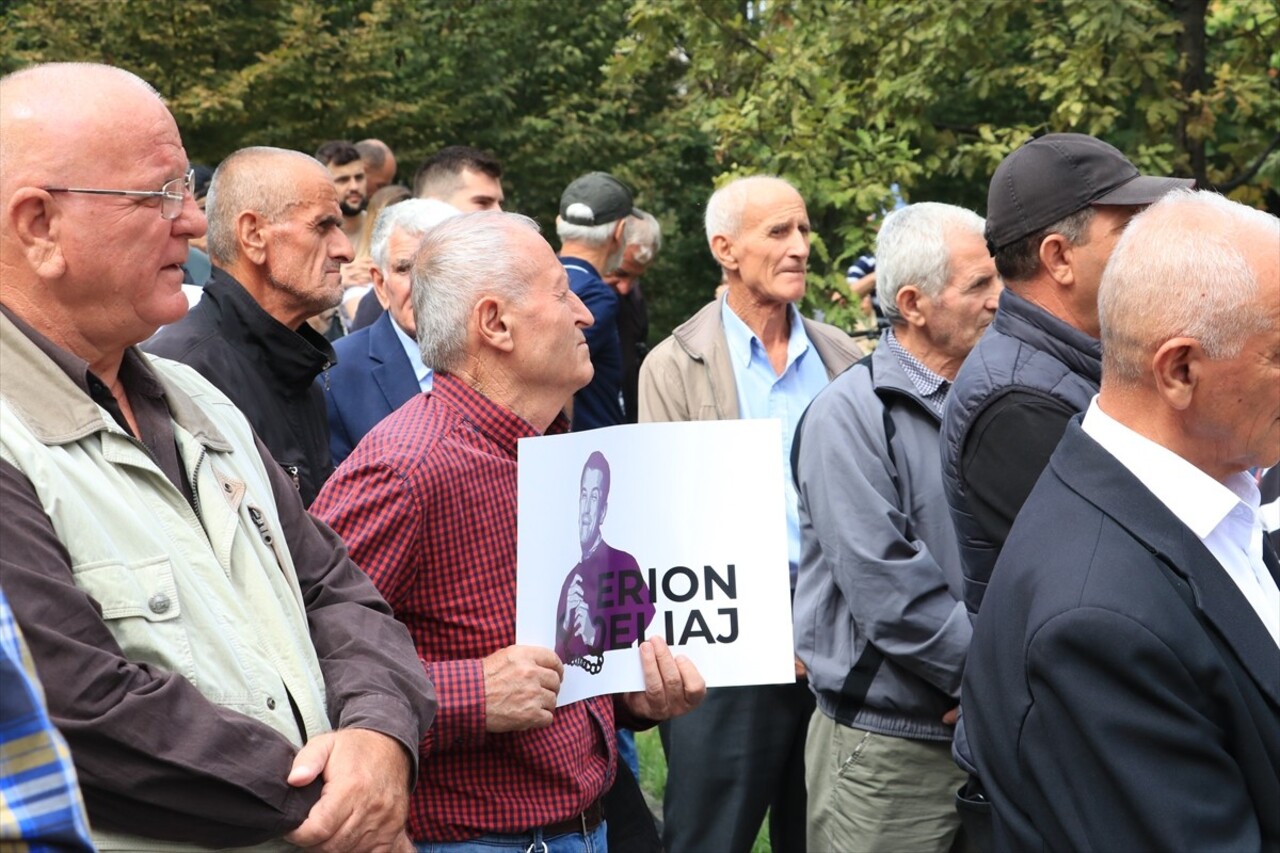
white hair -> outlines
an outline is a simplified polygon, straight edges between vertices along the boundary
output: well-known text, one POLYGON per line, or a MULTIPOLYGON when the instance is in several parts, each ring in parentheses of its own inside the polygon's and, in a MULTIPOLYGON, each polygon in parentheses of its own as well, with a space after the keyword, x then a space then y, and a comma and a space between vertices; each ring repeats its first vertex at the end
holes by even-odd
POLYGON ((624 247, 634 247, 633 256, 636 262, 643 265, 650 264, 662 246, 661 226, 655 217, 646 211, 635 209, 633 214, 625 219, 623 237, 624 247))
POLYGON ((881 309, 889 321, 899 325, 904 320, 895 302, 903 286, 913 285, 927 296, 937 298, 951 276, 951 255, 949 240, 956 233, 970 233, 982 238, 985 220, 972 211, 953 205, 924 201, 892 211, 885 219, 876 238, 875 251, 877 280, 876 290, 881 309))
POLYGON ((408 199, 383 208, 375 222, 370 241, 370 255, 374 263, 385 274, 391 261, 388 254, 391 235, 397 232, 402 232, 411 237, 420 237, 431 228, 449 218, 460 215, 460 211, 445 202, 435 199, 408 199))
POLYGON ((427 230, 415 255, 411 276, 411 296, 419 346, 424 364, 437 372, 451 372, 461 364, 465 356, 469 315, 483 294, 493 294, 517 304, 525 297, 532 274, 530 260, 511 250, 511 231, 522 227, 536 234, 541 230, 535 221, 523 215, 496 211, 482 211, 451 217, 427 230))
POLYGON ((1241 247, 1260 239, 1280 248, 1280 219, 1209 191, 1178 189, 1169 193, 1131 221, 1115 247, 1102 278, 1098 298, 1105 381, 1126 385, 1138 384, 1150 371, 1150 360, 1161 344, 1175 337, 1194 337, 1211 359, 1236 357, 1250 334, 1265 330, 1265 316, 1252 308, 1260 296, 1256 275, 1241 247))
POLYGON ((599 248, 605 246, 613 235, 617 220, 610 222, 591 226, 574 224, 557 217, 556 222, 557 235, 561 242, 573 242, 580 243, 593 248, 599 248))
POLYGON ((237 259, 239 248, 236 222, 242 212, 253 211, 269 222, 276 223, 297 200, 297 175, 282 166, 289 161, 298 162, 324 169, 313 157, 298 151, 264 146, 243 148, 231 154, 219 164, 212 177, 206 199, 205 211, 208 222, 207 246, 210 259, 219 266, 226 267, 237 259))
POLYGON ((741 230, 743 213, 749 201, 752 191, 770 185, 781 185, 795 191, 795 187, 784 179, 774 176, 759 175, 734 179, 714 192, 708 201, 705 213, 705 229, 709 246, 715 236, 720 235, 733 239, 738 237, 741 230))

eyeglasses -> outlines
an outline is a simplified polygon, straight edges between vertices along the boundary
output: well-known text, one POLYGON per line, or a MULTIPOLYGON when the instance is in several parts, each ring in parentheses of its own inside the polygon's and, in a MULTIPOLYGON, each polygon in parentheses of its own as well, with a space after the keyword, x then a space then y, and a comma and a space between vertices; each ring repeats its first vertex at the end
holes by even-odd
POLYGON ((161 198, 160 211, 163 220, 174 220, 181 214, 186 196, 193 193, 194 185, 194 170, 188 170, 185 176, 168 181, 157 191, 145 191, 102 189, 59 187, 42 187, 47 192, 59 192, 122 196, 140 198, 161 198))

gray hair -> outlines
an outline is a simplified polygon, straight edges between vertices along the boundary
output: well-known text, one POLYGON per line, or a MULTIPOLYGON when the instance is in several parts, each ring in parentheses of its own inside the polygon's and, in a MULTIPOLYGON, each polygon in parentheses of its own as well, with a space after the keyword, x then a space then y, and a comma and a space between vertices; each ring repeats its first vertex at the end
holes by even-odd
POLYGON ((634 247, 633 255, 637 263, 645 265, 650 264, 661 248, 662 242, 661 226, 652 214, 636 208, 631 216, 627 217, 624 224, 623 239, 624 248, 634 247))
POLYGON ((903 286, 913 285, 930 297, 938 297, 951 275, 949 240, 954 233, 972 233, 982 239, 984 220, 972 211, 948 204, 924 202, 910 205, 891 212, 885 219, 876 238, 875 251, 877 279, 876 290, 881 309, 892 324, 901 324, 903 318, 896 304, 896 299, 903 286))
POLYGON ((742 224, 742 217, 752 191, 766 185, 783 185, 795 191, 794 186, 784 179, 774 176, 759 175, 734 179, 714 192, 708 201, 705 213, 705 227, 707 240, 709 245, 715 236, 720 235, 733 239, 739 236, 742 224))
POLYGON ((1059 234, 1073 247, 1087 244, 1089 226, 1095 214, 1095 207, 1087 205, 1079 210, 1067 215, 1057 222, 1036 231, 996 251, 993 257, 997 270, 1006 284, 1027 281, 1035 276, 1041 265, 1039 254, 1041 243, 1052 234, 1059 234))
POLYGON ((1125 385, 1139 384, 1150 371, 1150 359, 1163 342, 1181 336, 1197 339, 1210 359, 1231 358, 1239 354, 1248 335, 1266 330, 1262 313, 1248 309, 1260 297, 1256 274, 1240 247, 1258 239, 1260 230, 1273 246, 1280 246, 1280 219, 1209 191, 1178 189, 1169 193, 1132 220, 1117 243, 1102 277, 1098 296, 1105 381, 1125 385))
POLYGON ((591 226, 569 223, 557 216, 556 221, 556 229, 557 235, 562 243, 571 241, 595 248, 603 247, 608 243, 615 229, 617 220, 610 222, 591 226))
POLYGON ((389 244, 392 234, 398 231, 419 238, 431 228, 449 218, 460 215, 460 211, 444 202, 434 199, 408 199, 382 209, 375 223, 370 242, 370 255, 374 263, 385 274, 390 263, 389 244))
POLYGON ((415 255, 411 278, 411 295, 419 346, 424 363, 437 372, 451 372, 462 364, 465 357, 469 315, 482 295, 493 294, 517 304, 525 297, 532 271, 529 260, 511 250, 511 231, 522 227, 536 234, 541 230, 535 221, 523 215, 496 211, 482 211, 449 218, 427 231, 415 255))
POLYGON ((215 264, 224 267, 235 261, 239 252, 236 222, 243 211, 253 211, 269 222, 278 222, 288 209, 297 203, 295 175, 282 167, 282 161, 302 162, 324 169, 313 157, 298 151, 262 146, 239 149, 222 161, 214 172, 207 195, 205 212, 208 220, 208 255, 215 264))

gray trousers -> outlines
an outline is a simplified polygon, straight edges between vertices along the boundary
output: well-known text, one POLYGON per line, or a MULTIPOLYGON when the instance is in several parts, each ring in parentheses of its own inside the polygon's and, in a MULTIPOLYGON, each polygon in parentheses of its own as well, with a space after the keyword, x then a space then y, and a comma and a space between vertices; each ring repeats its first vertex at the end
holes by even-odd
POLYGON ((668 777, 664 800, 664 844, 668 853, 749 853, 768 810, 773 853, 801 853, 805 848, 805 818, 804 747, 808 722, 816 703, 805 682, 792 684, 708 689, 705 701, 690 713, 661 724, 660 733, 668 764, 668 777))

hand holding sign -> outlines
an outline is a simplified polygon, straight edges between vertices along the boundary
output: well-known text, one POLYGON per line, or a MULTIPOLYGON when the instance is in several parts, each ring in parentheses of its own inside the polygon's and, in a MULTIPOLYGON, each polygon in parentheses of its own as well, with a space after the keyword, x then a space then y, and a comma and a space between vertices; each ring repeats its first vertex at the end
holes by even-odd
POLYGON ((632 714, 645 719, 660 721, 685 713, 698 705, 705 697, 705 681, 692 661, 684 655, 673 656, 666 642, 659 636, 654 636, 639 645, 645 685, 645 691, 622 694, 621 700, 632 714))
POLYGON ((486 719, 486 732, 503 732, 542 728, 550 725, 563 673, 563 665, 553 650, 541 647, 514 645, 500 650, 483 659, 486 719))
POLYGON ((772 419, 636 425, 522 439, 519 448, 518 590, 516 638, 520 643, 552 647, 565 666, 556 702, 561 706, 599 694, 625 694, 646 689, 646 666, 653 665, 658 691, 638 694, 656 719, 671 715, 667 707, 691 707, 705 685, 794 684, 800 671, 794 664, 788 566, 785 481, 780 453, 781 424, 772 419), (642 658, 641 642, 655 634, 665 641, 662 655, 642 658), (686 688, 668 696, 661 674, 666 672, 686 688), (708 507, 716 508, 714 523, 707 521, 708 507), (680 671, 696 662, 687 680, 680 671), (689 659, 678 663, 676 651, 689 659))

